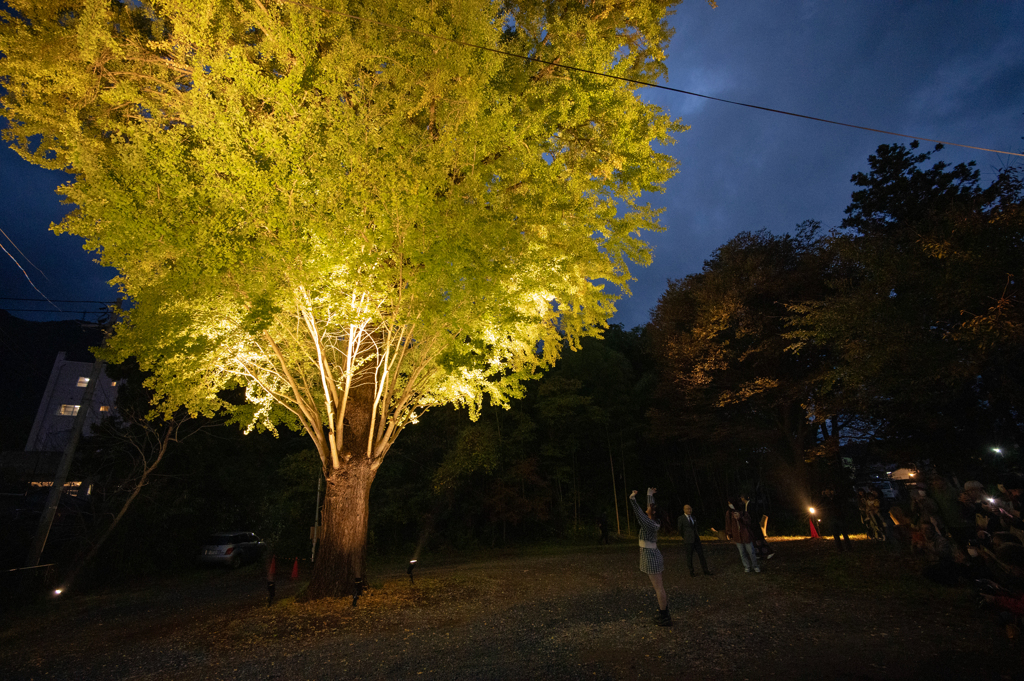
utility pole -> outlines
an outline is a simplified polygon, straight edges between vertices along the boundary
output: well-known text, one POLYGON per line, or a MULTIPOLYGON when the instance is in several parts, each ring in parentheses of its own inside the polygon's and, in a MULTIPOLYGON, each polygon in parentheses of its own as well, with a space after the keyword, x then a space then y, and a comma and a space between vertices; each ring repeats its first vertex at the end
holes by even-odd
MULTIPOLYGON (((623 477, 624 499, 628 499, 626 476, 625 468, 624 453, 620 451, 623 477)), ((626 506, 627 533, 631 534, 631 527, 630 520, 629 505, 626 506)))
POLYGON ((608 446, 610 464, 612 477, 613 493, 613 497, 615 506, 617 531, 617 535, 621 537, 621 526, 618 501, 617 498, 617 488, 615 480, 615 473, 614 464, 607 425, 606 426, 606 439, 608 446))
POLYGON ((92 399, 97 383, 105 365, 103 361, 97 360, 94 364, 71 430, 71 434, 50 489, 37 531, 26 559, 25 567, 38 567, 62 494, 63 490, 84 425, 91 406, 92 399))
POLYGON ((311 562, 315 562, 316 549, 320 531, 320 501, 322 484, 324 479, 322 470, 318 468, 318 482, 317 497, 314 518, 314 524, 311 532, 312 536, 311 562))

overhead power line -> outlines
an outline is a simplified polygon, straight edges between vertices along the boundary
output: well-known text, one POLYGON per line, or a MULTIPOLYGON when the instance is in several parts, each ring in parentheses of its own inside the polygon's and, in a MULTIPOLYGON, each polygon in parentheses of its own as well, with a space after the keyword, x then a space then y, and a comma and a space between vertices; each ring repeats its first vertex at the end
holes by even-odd
POLYGON ((317 10, 360 21, 371 23, 398 31, 436 39, 471 48, 478 49, 506 56, 562 69, 615 80, 729 104, 833 125, 940 144, 1005 155, 1024 157, 1024 153, 998 150, 895 132, 807 115, 774 108, 740 102, 657 84, 591 70, 505 51, 413 29, 321 7, 314 7, 296 0, 281 0, 286 3, 312 10, 317 10))
MULTIPOLYGON (((487 47, 473 46, 485 50, 561 68, 622 81, 691 96, 734 105, 834 125, 906 138, 1000 154, 1024 157, 1024 153, 1018 153, 992 149, 906 134, 858 125, 767 107, 735 101, 671 87, 603 73, 526 56, 518 55, 487 47)), ((469 44, 460 42, 464 46, 469 44)))

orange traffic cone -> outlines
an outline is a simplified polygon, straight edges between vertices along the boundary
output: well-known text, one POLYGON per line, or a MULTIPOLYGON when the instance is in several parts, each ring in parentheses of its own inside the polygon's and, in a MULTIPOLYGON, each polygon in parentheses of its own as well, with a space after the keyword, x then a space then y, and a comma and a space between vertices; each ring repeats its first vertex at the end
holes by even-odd
POLYGON ((273 583, 276 572, 276 556, 272 556, 268 569, 267 576, 267 581, 273 583))
POLYGON ((810 526, 810 534, 811 538, 821 538, 817 531, 815 527, 814 521, 812 518, 809 522, 810 526))
POLYGON ((299 575, 299 561, 296 557, 291 573, 291 580, 297 580, 299 575))

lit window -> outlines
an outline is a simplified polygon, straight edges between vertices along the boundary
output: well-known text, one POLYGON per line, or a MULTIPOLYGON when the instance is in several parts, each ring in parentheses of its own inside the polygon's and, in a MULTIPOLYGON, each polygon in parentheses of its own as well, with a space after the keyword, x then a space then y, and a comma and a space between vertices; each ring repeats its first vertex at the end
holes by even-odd
POLYGON ((76 416, 79 410, 80 405, 63 404, 59 409, 58 415, 67 416, 76 416))
POLYGON ((116 387, 118 383, 116 380, 115 381, 111 381, 111 387, 116 387))
POLYGON ((77 387, 87 387, 89 382, 89 377, 81 376, 83 377, 79 377, 77 384, 77 387))
POLYGON ((99 409, 100 413, 109 412, 110 408, 110 407, 106 405, 101 405, 99 409))

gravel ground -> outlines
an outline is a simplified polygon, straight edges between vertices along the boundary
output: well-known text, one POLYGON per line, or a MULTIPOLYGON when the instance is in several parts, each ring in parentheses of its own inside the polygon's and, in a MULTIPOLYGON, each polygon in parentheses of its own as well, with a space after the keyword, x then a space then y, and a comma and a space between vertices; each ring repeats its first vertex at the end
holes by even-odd
POLYGON ((970 590, 938 587, 921 578, 916 560, 862 539, 850 554, 838 554, 831 542, 820 540, 775 541, 777 553, 762 574, 744 574, 732 544, 705 543, 713 577, 689 578, 679 542, 661 541, 673 628, 659 628, 650 621, 657 608, 648 579, 637 570, 637 548, 627 540, 607 547, 570 547, 542 552, 495 552, 470 559, 422 559, 412 586, 401 564, 379 565, 370 577, 371 588, 353 609, 351 599, 298 603, 293 599, 304 583, 278 575, 278 599, 268 608, 262 569, 256 565, 233 572, 207 571, 74 598, 9 615, 0 627, 0 677, 11 680, 32 679, 634 679, 891 679, 1024 679, 1024 651, 1018 641, 1008 641, 991 611, 978 610, 970 590))

